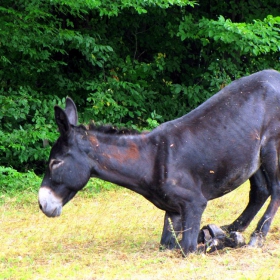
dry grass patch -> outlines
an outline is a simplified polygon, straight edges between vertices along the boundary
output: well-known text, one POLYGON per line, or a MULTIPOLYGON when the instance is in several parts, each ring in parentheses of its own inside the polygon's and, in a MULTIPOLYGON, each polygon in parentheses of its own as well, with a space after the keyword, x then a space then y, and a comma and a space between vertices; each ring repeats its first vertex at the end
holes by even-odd
MULTIPOLYGON (((93 198, 89 198, 86 192, 79 195, 64 208, 61 217, 53 219, 47 218, 39 211, 35 194, 30 199, 31 203, 22 204, 7 200, 0 208, 1 249, 0 254, 0 279, 170 279, 279 279, 280 271, 280 248, 279 215, 277 215, 264 247, 260 249, 243 248, 239 249, 228 249, 208 255, 191 254, 184 260, 178 252, 159 252, 158 248, 163 222, 164 213, 140 196, 124 189, 104 192, 93 198)), ((221 225, 229 223, 235 219, 245 207, 248 196, 248 186, 244 185, 239 190, 217 200, 210 202, 203 217, 203 224, 214 223, 221 225)), ((249 240, 249 235, 256 225, 257 218, 246 232, 246 239, 249 240)))

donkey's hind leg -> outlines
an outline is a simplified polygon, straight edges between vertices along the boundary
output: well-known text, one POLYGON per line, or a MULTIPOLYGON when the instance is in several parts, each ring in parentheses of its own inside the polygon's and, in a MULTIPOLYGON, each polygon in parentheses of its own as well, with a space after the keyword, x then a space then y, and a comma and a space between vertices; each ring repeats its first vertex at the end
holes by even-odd
POLYGON ((270 194, 268 187, 268 183, 265 174, 263 170, 259 169, 250 179, 250 188, 249 201, 247 206, 240 216, 231 224, 223 227, 222 228, 229 232, 236 231, 241 232, 245 230, 266 201, 270 194))
POLYGON ((258 246, 258 247, 262 246, 265 238, 269 230, 272 221, 280 205, 280 178, 279 161, 279 157, 278 152, 280 148, 280 143, 274 143, 263 150, 263 158, 262 156, 263 167, 267 175, 270 190, 271 198, 270 202, 264 214, 258 223, 256 228, 251 237, 249 244, 251 246, 258 246))

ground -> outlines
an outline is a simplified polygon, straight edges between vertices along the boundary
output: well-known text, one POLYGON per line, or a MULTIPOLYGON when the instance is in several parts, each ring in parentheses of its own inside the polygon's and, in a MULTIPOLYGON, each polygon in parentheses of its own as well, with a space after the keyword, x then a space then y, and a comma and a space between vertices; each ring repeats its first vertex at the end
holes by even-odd
MULTIPOLYGON (((0 230, 1 234, 0 269, 0 279, 129 279, 162 279, 262 279, 279 279, 280 271, 280 216, 278 212, 264 246, 258 249, 247 248, 233 249, 228 248, 212 254, 192 254, 184 259, 179 252, 169 251, 162 252, 158 251, 164 213, 140 196, 125 189, 116 189, 109 191, 103 191, 97 195, 92 195, 87 191, 82 192, 64 207, 61 217, 52 219, 48 218, 39 210, 36 195, 31 193, 20 202, 18 198, 6 199, 0 206, 0 230)), ((248 185, 246 184, 236 191, 215 201, 210 202, 203 216, 202 224, 214 223, 220 225, 229 223, 237 217, 245 207, 248 197, 248 185)), ((259 215, 246 232, 245 236, 247 241, 251 232, 256 225, 259 215)))

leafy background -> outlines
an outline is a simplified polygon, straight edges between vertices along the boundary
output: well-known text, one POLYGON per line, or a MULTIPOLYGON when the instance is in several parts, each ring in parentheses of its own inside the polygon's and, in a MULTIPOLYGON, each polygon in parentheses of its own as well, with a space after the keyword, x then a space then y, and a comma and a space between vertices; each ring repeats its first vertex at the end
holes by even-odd
POLYGON ((123 0, 112 1, 86 0, 20 0, 16 1, 2 0, 0 6, 0 156, 0 178, 21 172, 41 174, 44 170, 50 147, 58 135, 53 116, 53 105, 58 104, 63 106, 66 96, 72 97, 78 106, 80 122, 96 121, 143 129, 152 129, 160 123, 180 116, 190 111, 233 80, 263 69, 272 68, 280 70, 279 63, 280 33, 280 1, 259 1, 255 0, 239 1, 202 1, 158 0, 153 1, 123 0))

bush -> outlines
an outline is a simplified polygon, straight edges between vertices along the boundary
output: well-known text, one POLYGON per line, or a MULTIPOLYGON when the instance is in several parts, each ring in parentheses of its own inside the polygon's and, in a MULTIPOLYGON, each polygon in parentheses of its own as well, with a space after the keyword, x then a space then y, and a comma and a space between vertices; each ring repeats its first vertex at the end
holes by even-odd
POLYGON ((57 137, 58 135, 53 115, 53 107, 56 103, 61 104, 61 100, 55 96, 50 96, 44 99, 40 96, 27 87, 21 87, 18 92, 9 90, 9 95, 0 94, 0 101, 2 109, 0 113, 0 157, 1 159, 0 164, 3 166, 13 166, 19 171, 25 172, 30 169, 35 169, 41 173, 43 166, 39 163, 47 160, 50 150, 50 146, 57 137))
POLYGON ((12 168, 0 166, 0 194, 2 194, 2 199, 4 196, 13 196, 20 193, 27 192, 34 192, 34 193, 38 191, 38 186, 39 186, 41 182, 41 178, 36 175, 33 171, 29 171, 26 173, 21 173, 12 168))

